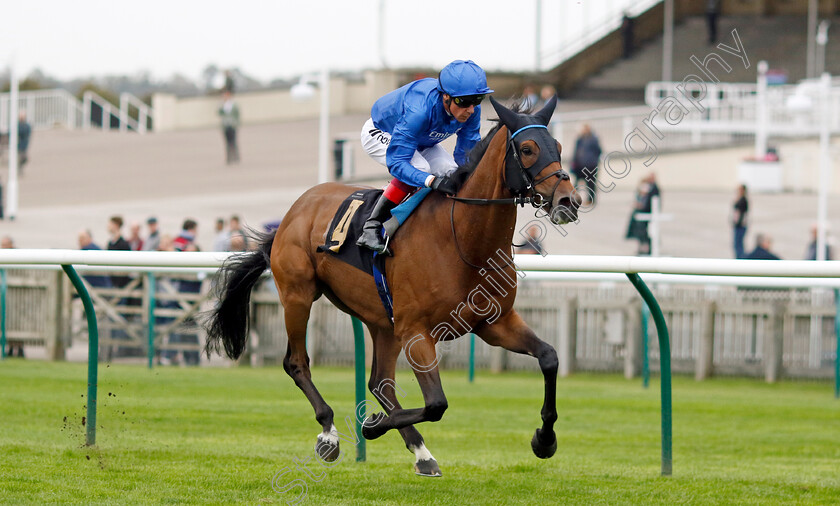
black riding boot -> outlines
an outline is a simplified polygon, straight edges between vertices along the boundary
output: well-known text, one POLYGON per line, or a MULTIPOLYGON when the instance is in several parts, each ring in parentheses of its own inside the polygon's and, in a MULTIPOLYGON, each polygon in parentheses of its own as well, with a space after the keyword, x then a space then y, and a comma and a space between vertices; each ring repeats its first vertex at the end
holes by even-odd
POLYGON ((368 219, 363 226, 363 231, 356 243, 358 246, 363 247, 382 253, 386 253, 386 243, 382 236, 381 231, 382 223, 388 219, 390 215, 390 211, 397 205, 382 195, 375 205, 368 219))

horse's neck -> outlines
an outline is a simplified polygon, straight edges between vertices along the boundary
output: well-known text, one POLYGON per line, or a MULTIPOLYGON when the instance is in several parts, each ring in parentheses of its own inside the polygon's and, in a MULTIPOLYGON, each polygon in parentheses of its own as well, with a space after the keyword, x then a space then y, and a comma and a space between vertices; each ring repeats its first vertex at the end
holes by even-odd
MULTIPOLYGON (((516 222, 516 209, 514 205, 506 204, 476 205, 458 203, 455 208, 454 217, 459 242, 465 250, 469 249, 475 255, 474 260, 480 260, 481 255, 494 255, 498 248, 508 254, 516 222)), ((494 199, 508 198, 512 196, 505 186, 503 176, 504 171, 507 130, 502 126, 496 133, 484 155, 458 195, 463 198, 494 199)))

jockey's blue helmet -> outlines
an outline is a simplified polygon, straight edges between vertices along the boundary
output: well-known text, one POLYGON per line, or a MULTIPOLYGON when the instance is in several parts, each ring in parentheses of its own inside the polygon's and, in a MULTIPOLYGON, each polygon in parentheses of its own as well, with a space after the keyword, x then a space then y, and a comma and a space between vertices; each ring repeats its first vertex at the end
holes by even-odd
POLYGON ((453 97, 457 97, 488 94, 494 91, 487 86, 486 75, 483 69, 471 60, 455 60, 443 68, 440 73, 438 81, 438 89, 443 92, 453 97))

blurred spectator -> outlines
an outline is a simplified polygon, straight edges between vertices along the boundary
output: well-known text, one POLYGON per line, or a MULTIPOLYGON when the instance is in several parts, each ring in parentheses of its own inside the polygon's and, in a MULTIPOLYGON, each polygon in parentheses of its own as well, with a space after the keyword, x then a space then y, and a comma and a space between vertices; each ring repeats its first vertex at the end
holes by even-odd
POLYGON ((592 132, 591 127, 587 124, 583 124, 581 128, 581 132, 579 136, 576 140, 571 169, 572 174, 575 178, 575 184, 576 188, 582 178, 586 183, 587 193, 590 205, 595 205, 597 188, 596 182, 598 167, 602 150, 597 136, 592 132))
POLYGON ((766 234, 758 234, 756 237, 756 247, 750 254, 746 256, 746 259, 773 260, 780 260, 778 256, 771 252, 772 244, 772 237, 766 234))
POLYGON ((651 239, 648 232, 649 220, 637 219, 637 215, 641 213, 652 213, 652 198, 661 194, 654 173, 650 173, 647 177, 642 180, 637 188, 636 196, 634 206, 627 229, 626 238, 638 240, 638 244, 637 255, 649 255, 651 251, 651 239))
MULTIPOLYGON (((173 242, 176 251, 200 251, 195 242, 195 238, 197 233, 197 224, 195 220, 190 219, 186 219, 182 226, 182 230, 179 235, 173 242)), ((181 343, 188 344, 199 344, 198 335, 194 332, 187 332, 180 331, 169 334, 169 344, 176 344, 181 343)), ((179 293, 196 294, 200 293, 202 280, 193 280, 181 279, 176 282, 179 293)), ((200 361, 200 355, 198 350, 185 350, 175 355, 169 354, 168 359, 178 361, 179 357, 183 357, 182 363, 190 365, 198 365, 200 361)), ((180 327, 195 327, 195 321, 191 316, 183 321, 180 327)))
POLYGON ((147 225, 149 232, 149 234, 142 245, 142 251, 157 251, 159 248, 161 240, 156 217, 151 217, 147 219, 147 225))
POLYGON ((622 19, 621 28, 623 51, 623 58, 627 59, 631 57, 634 49, 634 20, 630 17, 628 12, 624 11, 622 19))
POLYGON ((195 242, 197 231, 197 221, 190 219, 186 219, 183 223, 181 233, 174 239, 173 244, 175 251, 199 251, 199 249, 195 242))
POLYGON ((247 242, 244 236, 239 232, 233 232, 230 237, 229 247, 229 251, 238 252, 246 251, 247 247, 247 242))
POLYGON ((140 236, 140 230, 141 226, 139 222, 132 222, 129 227, 129 235, 127 239, 126 239, 132 251, 141 251, 143 244, 143 240, 140 236))
POLYGON ((521 254, 536 254, 545 255, 544 249, 542 245, 542 242, 539 236, 540 229, 535 225, 533 225, 527 229, 527 237, 525 243, 516 249, 516 253, 521 254))
POLYGON ((226 163, 229 164, 239 162, 239 154, 236 136, 240 121, 239 114, 239 109, 232 97, 231 93, 227 91, 223 93, 223 101, 221 106, 218 111, 218 114, 221 118, 223 132, 225 140, 226 154, 226 163))
POLYGON ((157 251, 175 251, 174 238, 171 234, 164 234, 160 236, 159 246, 157 251))
MULTIPOLYGON (((122 237, 121 230, 123 223, 122 217, 118 215, 114 215, 109 220, 107 227, 110 239, 107 245, 107 250, 131 251, 131 248, 128 242, 122 237)), ((127 276, 111 276, 111 282, 115 288, 122 288, 129 284, 131 278, 127 276)))
POLYGON ((85 229, 80 232, 78 236, 78 242, 80 250, 102 250, 99 246, 93 242, 92 235, 89 230, 85 229))
POLYGON ((110 237, 107 249, 110 250, 121 250, 130 251, 131 249, 130 244, 122 237, 121 229, 124 223, 122 217, 118 215, 114 215, 109 220, 107 228, 110 237))
POLYGON ((706 16, 708 36, 708 45, 715 45, 717 38, 717 25, 720 12, 720 0, 706 0, 706 16))
POLYGON ((746 185, 742 184, 737 188, 737 197, 733 205, 732 223, 733 229, 733 246, 736 259, 741 259, 745 257, 744 243, 748 222, 748 210, 747 189, 746 185))
MULTIPOLYGON (((92 235, 89 230, 85 229, 80 232, 78 236, 78 242, 80 250, 102 250, 99 246, 93 242, 92 235)), ((111 288, 112 286, 111 280, 109 276, 101 275, 87 275, 82 277, 87 281, 90 286, 97 288, 111 288)))
MULTIPOLYGON (((807 260, 817 260, 817 243, 818 229, 817 225, 812 225, 810 231, 811 237, 811 241, 808 246, 805 258, 807 260)), ((825 260, 832 260, 833 256, 832 253, 832 249, 829 244, 828 235, 826 232, 825 256, 825 260)))
MULTIPOLYGON (((129 243, 124 239, 121 233, 121 229, 124 223, 122 217, 118 215, 114 215, 109 219, 108 226, 108 231, 110 238, 107 247, 108 250, 125 251, 131 251, 129 243)), ((105 356, 102 358, 106 360, 112 357, 117 357, 126 356, 137 350, 136 348, 114 345, 105 349, 105 356)), ((126 288, 131 282, 131 276, 111 276, 110 281, 113 287, 119 289, 126 288)), ((121 328, 113 328, 111 332, 111 338, 115 341, 127 341, 131 339, 125 330, 121 328)), ((125 298, 119 299, 116 303, 117 306, 140 306, 142 303, 141 299, 136 298, 125 298)), ((134 314, 127 314, 119 309, 118 311, 127 321, 131 321, 140 315, 134 314)))
POLYGON ((216 234, 214 238, 213 247, 213 251, 228 251, 230 247, 230 231, 225 228, 225 220, 222 218, 217 218, 215 226, 215 230, 216 234))
POLYGON ((545 85, 541 88, 540 97, 540 105, 543 105, 549 100, 556 95, 556 88, 551 85, 545 85))
POLYGON ((240 219, 238 215, 232 215, 229 221, 229 227, 231 239, 235 233, 242 237, 244 244, 242 251, 249 249, 249 245, 248 236, 246 232, 243 228, 241 224, 240 219))
POLYGON ((14 242, 11 236, 5 235, 7 236, 3 236, 0 240, 0 249, 14 249, 15 247, 14 242))
POLYGON ((522 99, 522 111, 529 111, 533 109, 537 105, 538 99, 535 86, 529 84, 524 87, 522 99))
POLYGON ((31 126, 26 119, 26 112, 22 110, 19 114, 18 129, 18 169, 21 174, 28 161, 28 150, 31 138, 31 126))

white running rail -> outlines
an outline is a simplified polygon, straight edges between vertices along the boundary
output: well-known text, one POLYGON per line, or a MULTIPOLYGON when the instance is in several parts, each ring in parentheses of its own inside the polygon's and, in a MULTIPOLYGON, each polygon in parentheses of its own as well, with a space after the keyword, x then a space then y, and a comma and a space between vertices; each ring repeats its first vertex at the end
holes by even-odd
MULTIPOLYGON (((691 258, 663 258, 622 256, 568 255, 515 255, 514 262, 518 270, 527 271, 560 272, 646 273, 705 276, 736 276, 781 278, 785 277, 840 278, 840 261, 825 261, 783 260, 776 261, 691 258)), ((0 265, 54 265, 148 267, 218 267, 234 252, 142 252, 120 251, 91 251, 56 249, 1 249, 0 254, 0 265)))

